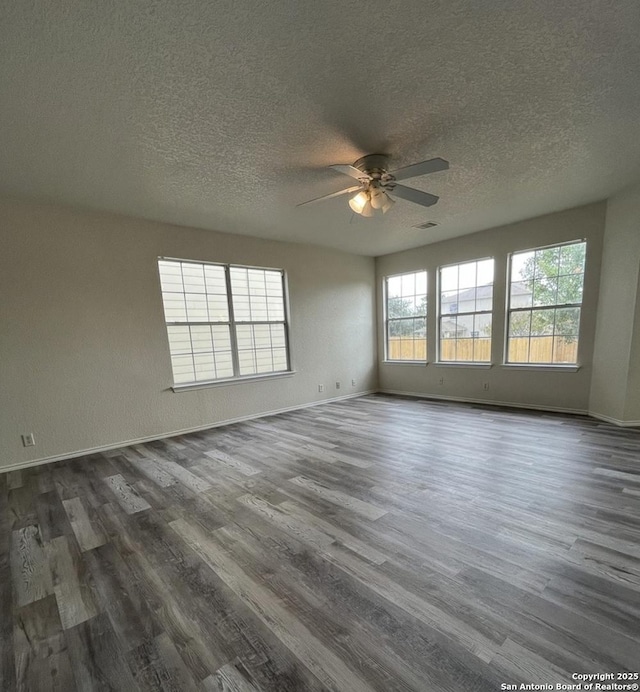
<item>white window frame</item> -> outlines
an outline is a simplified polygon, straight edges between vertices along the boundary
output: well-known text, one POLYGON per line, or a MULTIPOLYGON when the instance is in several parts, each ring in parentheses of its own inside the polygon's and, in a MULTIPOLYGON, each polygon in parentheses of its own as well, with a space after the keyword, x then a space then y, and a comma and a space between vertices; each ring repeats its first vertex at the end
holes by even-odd
MULTIPOLYGON (((470 259, 438 266, 437 271, 438 305, 437 328, 437 365, 455 365, 486 366, 491 365, 492 361, 493 341, 493 322, 495 291, 495 257, 490 256, 474 259, 470 259), (442 309, 442 285, 441 274, 442 270, 451 267, 474 263, 478 263, 492 259, 494 270, 492 288, 492 308, 488 310, 465 312, 448 313, 443 316, 442 309), (442 329, 442 319, 448 315, 461 316, 469 316, 482 315, 487 314, 491 316, 491 330, 490 337, 491 348, 489 360, 443 360, 441 353, 442 329)), ((476 284, 475 289, 479 288, 476 284)), ((473 340, 478 337, 472 337, 473 340)))
POLYGON ((195 326, 199 325, 220 326, 228 326, 231 346, 231 352, 233 368, 233 376, 180 383, 176 383, 172 364, 173 390, 188 389, 253 380, 259 380, 280 377, 294 373, 291 363, 289 302, 286 270, 278 268, 243 265, 231 263, 221 263, 160 256, 157 261, 158 273, 160 279, 160 261, 219 267, 223 269, 225 274, 228 321, 191 321, 187 319, 183 321, 169 321, 164 314, 164 304, 162 286, 160 281, 160 293, 163 304, 163 314, 165 321, 165 328, 172 326, 195 326), (283 320, 236 320, 234 311, 231 272, 233 268, 274 272, 281 274, 282 286, 283 320), (245 375, 240 374, 239 352, 237 340, 237 327, 248 325, 272 325, 275 324, 282 325, 284 330, 284 347, 286 351, 286 369, 245 375))
POLYGON ((417 270, 390 275, 383 277, 383 306, 384 328, 384 362, 396 364, 414 364, 425 365, 428 363, 427 350, 427 324, 429 307, 428 306, 428 273, 426 269, 417 269, 417 270), (426 298, 425 307, 426 307, 425 314, 401 318, 389 318, 388 313, 388 283, 389 279, 410 275, 420 274, 424 272, 426 288, 425 294, 426 298), (422 319, 423 317, 425 321, 425 359, 394 359, 389 357, 389 328, 390 322, 400 321, 412 319, 422 319))
MULTIPOLYGON (((509 253, 507 266, 506 301, 506 309, 504 333, 504 344, 503 353, 504 365, 515 368, 566 369, 572 369, 579 368, 580 333, 582 324, 582 307, 584 300, 584 279, 586 275, 586 251, 587 241, 585 237, 578 239, 520 250, 509 253), (568 246, 578 244, 585 244, 585 261, 582 274, 583 279, 582 292, 583 300, 579 303, 557 303, 552 305, 538 306, 533 305, 533 298, 531 307, 511 308, 512 260, 515 255, 568 246), (555 310, 564 308, 578 308, 580 312, 578 323, 576 354, 576 362, 551 362, 509 361, 509 332, 512 312, 524 312, 540 310, 555 310)), ((530 333, 528 339, 532 339, 530 333)))

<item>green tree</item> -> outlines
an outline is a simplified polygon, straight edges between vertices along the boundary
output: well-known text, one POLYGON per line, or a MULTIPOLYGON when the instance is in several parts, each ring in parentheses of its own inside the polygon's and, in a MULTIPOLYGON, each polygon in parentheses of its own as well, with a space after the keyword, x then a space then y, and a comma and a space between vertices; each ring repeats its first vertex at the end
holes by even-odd
POLYGON ((580 304, 582 300, 585 252, 585 243, 574 244, 534 251, 520 269, 520 283, 531 293, 533 310, 529 312, 512 313, 510 331, 511 336, 529 335, 540 336, 555 334, 566 337, 567 341, 575 339, 578 333, 580 314, 580 308, 560 307, 555 310, 534 309, 552 305, 565 306, 580 304))
POLYGON ((424 316, 426 313, 426 296, 422 296, 417 303, 411 298, 392 297, 388 298, 387 305, 387 316, 390 321, 389 326, 389 334, 391 337, 414 338, 424 338, 425 330, 426 326, 424 316))

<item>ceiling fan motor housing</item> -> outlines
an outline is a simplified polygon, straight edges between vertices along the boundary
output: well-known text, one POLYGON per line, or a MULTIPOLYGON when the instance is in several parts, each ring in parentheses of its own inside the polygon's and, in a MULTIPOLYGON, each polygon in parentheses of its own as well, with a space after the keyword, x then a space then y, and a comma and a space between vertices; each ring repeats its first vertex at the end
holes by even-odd
POLYGON ((388 174, 388 163, 389 157, 384 155, 376 154, 372 154, 363 157, 357 160, 353 165, 356 168, 369 175, 375 179, 379 179, 388 174))

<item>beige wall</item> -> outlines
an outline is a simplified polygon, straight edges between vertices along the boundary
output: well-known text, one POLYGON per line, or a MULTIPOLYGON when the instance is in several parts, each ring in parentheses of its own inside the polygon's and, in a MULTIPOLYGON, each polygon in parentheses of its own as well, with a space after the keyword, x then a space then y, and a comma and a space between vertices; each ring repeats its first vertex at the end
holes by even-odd
MULTIPOLYGON (((382 390, 422 394, 427 396, 446 397, 582 412, 588 410, 603 233, 606 204, 602 202, 573 209, 378 258, 376 262, 378 305, 382 305, 383 276, 422 269, 428 270, 429 314, 427 334, 429 366, 381 363, 379 367, 379 385, 382 390), (579 367, 577 371, 502 365, 505 329, 506 277, 508 253, 572 240, 587 238, 587 254, 584 297, 579 348, 579 367), (495 261, 492 367, 436 365, 436 279, 438 266, 493 256, 495 261), (489 389, 484 391, 483 384, 489 383, 489 389)), ((379 317, 378 332, 378 347, 380 355, 384 353, 384 324, 379 317)))
POLYGON ((635 186, 616 195, 608 200, 605 229, 600 288, 600 307, 596 334, 590 409, 593 414, 624 423, 640 422, 640 186, 635 186))
POLYGON ((0 206, 0 467, 213 424, 218 422, 376 388, 374 259, 317 248, 160 224, 131 218, 4 200, 0 206), (292 356, 295 376, 175 393, 170 390, 172 378, 156 264, 159 255, 200 260, 241 263, 282 268, 287 271, 290 297, 292 356), (23 449, 20 434, 33 431, 38 446, 23 449), (325 394, 318 394, 318 383, 325 384, 325 394), (343 387, 337 392, 334 382, 341 381, 343 387))

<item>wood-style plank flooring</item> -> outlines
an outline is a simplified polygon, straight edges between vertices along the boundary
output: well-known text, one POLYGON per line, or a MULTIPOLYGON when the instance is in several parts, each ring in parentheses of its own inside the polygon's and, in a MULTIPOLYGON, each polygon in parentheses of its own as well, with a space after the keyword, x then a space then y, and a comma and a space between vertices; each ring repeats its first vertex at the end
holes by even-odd
POLYGON ((4 690, 130 690, 308 691, 496 691, 502 683, 572 683, 571 674, 634 671, 640 669, 640 434, 587 419, 382 396, 367 396, 207 431, 0 475, 0 688, 4 690))

